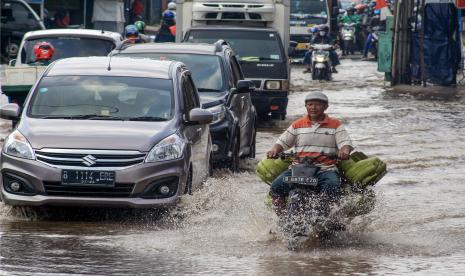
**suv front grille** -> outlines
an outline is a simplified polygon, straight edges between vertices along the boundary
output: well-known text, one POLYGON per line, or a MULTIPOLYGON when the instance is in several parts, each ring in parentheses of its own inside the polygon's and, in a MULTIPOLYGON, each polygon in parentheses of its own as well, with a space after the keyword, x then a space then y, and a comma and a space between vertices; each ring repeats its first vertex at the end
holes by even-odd
POLYGON ((131 193, 134 187, 134 183, 115 183, 115 187, 89 186, 72 186, 64 185, 60 182, 44 182, 44 186, 46 195, 53 196, 59 196, 82 197, 100 197, 123 198, 127 198, 131 196, 131 193))
POLYGON ((44 149, 40 150, 36 150, 35 152, 37 160, 56 167, 83 167, 96 168, 100 167, 121 168, 132 166, 144 162, 146 154, 136 151, 94 150, 81 150, 59 149, 44 149))

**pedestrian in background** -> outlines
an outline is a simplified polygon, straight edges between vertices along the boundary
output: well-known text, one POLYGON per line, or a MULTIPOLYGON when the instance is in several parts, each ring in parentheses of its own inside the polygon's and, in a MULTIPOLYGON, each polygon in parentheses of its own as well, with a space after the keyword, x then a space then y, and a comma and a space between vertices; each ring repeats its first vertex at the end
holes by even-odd
POLYGON ((104 30, 116 32, 123 33, 124 29, 125 20, 124 11, 124 0, 94 0, 93 12, 92 21, 94 24, 94 29, 104 30))

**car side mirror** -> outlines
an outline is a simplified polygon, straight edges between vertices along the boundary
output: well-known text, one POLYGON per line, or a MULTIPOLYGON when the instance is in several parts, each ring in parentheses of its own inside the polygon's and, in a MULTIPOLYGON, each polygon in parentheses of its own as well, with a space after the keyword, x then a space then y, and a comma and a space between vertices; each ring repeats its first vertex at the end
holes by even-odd
POLYGON ((18 119, 20 114, 20 109, 17 103, 9 103, 0 107, 0 118, 8 120, 18 119))
POLYGON ((13 59, 9 61, 9 66, 15 66, 16 63, 16 59, 13 59))
POLYGON ((237 82, 236 89, 236 93, 249 93, 255 90, 255 85, 252 81, 246 80, 240 80, 237 82))
POLYGON ((210 124, 213 120, 213 114, 209 111, 205 109, 197 108, 193 108, 189 113, 189 121, 190 123, 205 124, 210 124))

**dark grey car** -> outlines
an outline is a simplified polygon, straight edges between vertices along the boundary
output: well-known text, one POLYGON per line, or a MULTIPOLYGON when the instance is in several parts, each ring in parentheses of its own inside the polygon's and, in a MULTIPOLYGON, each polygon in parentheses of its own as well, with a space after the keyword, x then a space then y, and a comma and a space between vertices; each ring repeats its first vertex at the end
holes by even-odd
POLYGON ((256 113, 251 96, 255 85, 250 81, 244 80, 241 67, 233 51, 226 42, 220 40, 213 44, 199 43, 151 43, 132 45, 122 49, 113 51, 112 55, 136 57, 146 57, 156 59, 181 61, 191 70, 194 81, 198 89, 202 106, 214 113, 214 119, 210 127, 213 146, 213 163, 217 166, 226 166, 233 171, 239 171, 239 157, 255 157, 256 119, 256 113))
MULTIPOLYGON (((116 57, 89 57, 63 59, 52 63, 34 86, 26 101, 18 126, 6 139, 1 156, 1 199, 8 205, 63 205, 151 207, 174 205, 181 194, 188 193, 205 179, 210 171, 211 145, 209 126, 213 116, 209 111, 201 109, 197 91, 187 68, 181 62, 154 61, 149 59, 116 57)), ((0 108, 0 117, 13 119, 19 115, 19 108, 15 103, 0 108)))

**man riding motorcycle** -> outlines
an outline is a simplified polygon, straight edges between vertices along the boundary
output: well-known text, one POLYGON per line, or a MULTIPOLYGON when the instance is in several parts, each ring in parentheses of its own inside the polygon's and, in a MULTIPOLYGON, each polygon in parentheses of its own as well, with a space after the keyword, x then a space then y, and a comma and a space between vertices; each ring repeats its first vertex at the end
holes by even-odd
MULTIPOLYGON (((320 92, 312 92, 305 97, 305 106, 307 111, 307 115, 293 122, 291 126, 280 136, 270 151, 267 152, 267 158, 275 158, 284 151, 294 147, 297 154, 296 163, 301 158, 308 156, 314 160, 314 164, 321 169, 317 173, 318 182, 322 193, 326 195, 330 200, 337 200, 340 195, 341 182, 336 165, 336 161, 329 156, 337 156, 339 160, 344 160, 348 159, 353 148, 352 142, 342 123, 340 121, 325 114, 329 102, 327 96, 320 92)), ((273 181, 270 192, 274 209, 278 216, 282 214, 286 206, 286 198, 289 194, 291 187, 283 180, 287 176, 291 176, 291 170, 286 170, 273 181)))
MULTIPOLYGON (((333 49, 329 53, 329 57, 331 61, 332 67, 332 72, 337 74, 336 66, 340 64, 338 56, 335 50, 336 46, 337 46, 335 41, 329 33, 329 28, 327 25, 319 26, 317 32, 315 32, 309 45, 318 44, 326 44, 333 45, 333 49)), ((312 69, 312 54, 314 50, 310 49, 305 53, 303 63, 307 66, 303 73, 309 73, 312 69)))
POLYGON ((144 41, 141 37, 138 29, 135 25, 127 25, 125 28, 125 39, 124 43, 133 44, 144 43, 144 41))
POLYGON ((341 25, 346 24, 351 24, 351 23, 355 24, 355 31, 356 45, 358 45, 360 40, 361 34, 362 18, 359 14, 355 14, 356 9, 354 8, 356 7, 350 7, 346 10, 347 14, 340 19, 340 21, 341 25))

